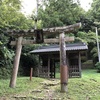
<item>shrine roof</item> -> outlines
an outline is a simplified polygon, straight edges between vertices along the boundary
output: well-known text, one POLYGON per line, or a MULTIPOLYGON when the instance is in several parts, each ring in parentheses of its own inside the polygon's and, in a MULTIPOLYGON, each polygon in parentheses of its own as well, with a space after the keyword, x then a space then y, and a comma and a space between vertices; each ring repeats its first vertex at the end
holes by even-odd
MULTIPOLYGON (((59 52, 60 50, 60 49, 59 45, 55 44, 46 46, 39 47, 39 48, 29 52, 35 54, 41 53, 54 52, 59 52)), ((79 51, 83 50, 87 50, 88 48, 87 44, 83 43, 71 43, 69 44, 70 43, 66 44, 66 49, 65 47, 66 51, 72 51, 81 50, 79 51)))

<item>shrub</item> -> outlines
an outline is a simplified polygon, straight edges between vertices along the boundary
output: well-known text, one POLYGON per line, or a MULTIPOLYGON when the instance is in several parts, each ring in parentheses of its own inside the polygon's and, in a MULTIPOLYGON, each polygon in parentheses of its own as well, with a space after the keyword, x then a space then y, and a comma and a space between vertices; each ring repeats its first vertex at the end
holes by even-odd
POLYGON ((97 70, 97 72, 99 72, 100 74, 100 62, 97 62, 95 65, 95 66, 97 70))
POLYGON ((13 51, 8 49, 7 47, 2 44, 0 44, 0 79, 5 79, 10 78, 12 70, 12 68, 13 64, 12 66, 13 62, 12 64, 13 60, 14 52, 13 51))
POLYGON ((11 77, 12 69, 12 68, 5 67, 1 67, 0 70, 0 79, 7 79, 11 77))
POLYGON ((20 65, 18 73, 19 76, 29 76, 30 72, 30 68, 32 67, 35 71, 35 69, 38 65, 39 64, 38 57, 37 55, 34 55, 26 53, 27 54, 22 54, 21 57, 20 61, 20 65))

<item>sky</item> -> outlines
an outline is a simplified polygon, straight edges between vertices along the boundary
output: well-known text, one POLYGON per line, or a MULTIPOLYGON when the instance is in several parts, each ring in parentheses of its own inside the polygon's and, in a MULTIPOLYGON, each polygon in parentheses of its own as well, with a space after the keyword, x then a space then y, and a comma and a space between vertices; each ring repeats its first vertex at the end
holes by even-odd
MULTIPOLYGON (((23 9, 22 7, 22 12, 26 14, 26 15, 30 15, 35 8, 36 10, 36 0, 21 0, 24 1, 22 3, 23 9)), ((88 10, 90 7, 91 2, 92 4, 92 0, 80 0, 81 6, 85 11, 89 11, 88 10)))

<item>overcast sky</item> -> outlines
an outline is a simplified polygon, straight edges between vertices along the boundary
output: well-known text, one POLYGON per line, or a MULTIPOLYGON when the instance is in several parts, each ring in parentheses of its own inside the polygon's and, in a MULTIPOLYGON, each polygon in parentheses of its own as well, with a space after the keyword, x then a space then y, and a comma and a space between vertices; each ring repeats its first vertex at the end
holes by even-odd
MULTIPOLYGON (((22 7, 23 5, 22 11, 27 15, 31 14, 32 12, 36 7, 36 0, 22 0, 23 2, 22 3, 22 7)), ((90 7, 91 2, 92 4, 92 0, 80 0, 81 5, 87 12, 90 7)))

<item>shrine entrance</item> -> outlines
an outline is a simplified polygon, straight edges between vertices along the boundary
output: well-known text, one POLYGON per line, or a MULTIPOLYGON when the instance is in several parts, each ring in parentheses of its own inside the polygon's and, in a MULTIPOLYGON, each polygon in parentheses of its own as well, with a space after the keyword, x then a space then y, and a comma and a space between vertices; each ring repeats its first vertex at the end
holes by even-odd
POLYGON ((50 58, 46 58, 44 55, 45 59, 43 58, 41 58, 41 62, 43 62, 39 65, 41 66, 38 66, 38 77, 49 78, 55 78, 55 72, 56 74, 55 70, 56 68, 55 67, 55 63, 54 59, 50 58))
MULTIPOLYGON (((76 23, 78 24, 68 25, 70 26, 58 27, 50 28, 40 29, 24 30, 12 30, 8 32, 10 36, 16 38, 16 41, 12 41, 11 44, 12 45, 16 45, 16 52, 14 61, 14 65, 11 78, 10 83, 9 87, 10 86, 12 88, 14 88, 16 85, 16 80, 19 66, 20 58, 21 53, 22 45, 28 44, 32 44, 47 43, 59 43, 60 45, 60 71, 61 75, 60 73, 61 77, 61 90, 62 92, 66 92, 67 91, 67 87, 66 87, 68 83, 68 68, 66 60, 65 41, 73 41, 73 38, 64 37, 66 36, 63 34, 68 33, 69 33, 75 30, 76 29, 81 27, 81 23, 76 23), (60 38, 52 39, 44 39, 44 36, 49 35, 53 34, 51 35, 55 34, 54 35, 60 34, 59 37, 60 38), (33 37, 34 35, 35 39, 33 40, 25 40, 24 37, 33 37)), ((50 64, 50 60, 49 58, 48 64, 50 64)))

